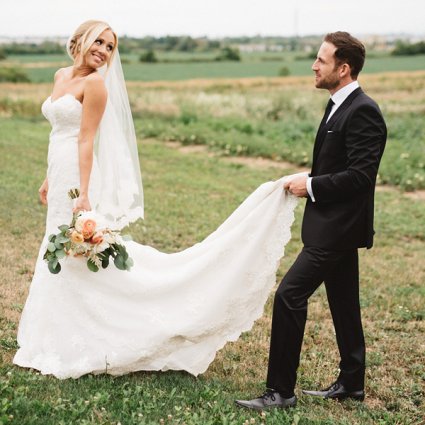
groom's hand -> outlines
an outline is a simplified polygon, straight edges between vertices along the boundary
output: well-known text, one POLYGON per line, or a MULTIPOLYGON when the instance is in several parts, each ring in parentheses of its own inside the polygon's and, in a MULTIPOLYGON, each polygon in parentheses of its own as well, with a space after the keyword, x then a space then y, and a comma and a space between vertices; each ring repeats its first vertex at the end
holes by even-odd
POLYGON ((290 193, 298 197, 306 197, 308 193, 307 190, 307 179, 308 175, 302 175, 300 176, 295 176, 288 181, 284 184, 284 189, 288 191, 290 193))

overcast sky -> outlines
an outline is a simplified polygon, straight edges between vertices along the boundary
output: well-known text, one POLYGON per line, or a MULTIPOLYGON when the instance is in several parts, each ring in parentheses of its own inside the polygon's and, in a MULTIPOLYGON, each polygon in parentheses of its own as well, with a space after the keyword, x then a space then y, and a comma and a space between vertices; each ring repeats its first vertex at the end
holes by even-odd
POLYGON ((42 36, 67 36, 82 22, 88 19, 105 19, 121 35, 137 36, 154 35, 183 35, 218 37, 244 35, 292 35, 323 34, 330 31, 346 30, 356 35, 369 34, 400 33, 425 34, 425 0, 359 0, 353 1, 333 0, 85 0, 0 0, 0 36, 42 36))

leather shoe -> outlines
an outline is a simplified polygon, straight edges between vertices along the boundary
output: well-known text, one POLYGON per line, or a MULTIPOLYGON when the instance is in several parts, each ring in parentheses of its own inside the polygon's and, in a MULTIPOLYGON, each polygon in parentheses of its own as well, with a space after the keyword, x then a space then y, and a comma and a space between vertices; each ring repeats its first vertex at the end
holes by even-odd
POLYGON ((263 395, 257 398, 250 400, 235 400, 235 403, 240 406, 251 409, 260 410, 264 410, 272 408, 284 408, 295 407, 297 400, 295 394, 293 397, 287 398, 282 397, 278 392, 271 390, 267 390, 263 395))
POLYGON ((334 399, 341 400, 350 398, 355 400, 362 401, 364 400, 365 396, 364 390, 350 391, 345 388, 341 383, 337 381, 327 388, 323 390, 319 391, 306 390, 302 390, 303 393, 309 395, 320 397, 327 399, 334 399))

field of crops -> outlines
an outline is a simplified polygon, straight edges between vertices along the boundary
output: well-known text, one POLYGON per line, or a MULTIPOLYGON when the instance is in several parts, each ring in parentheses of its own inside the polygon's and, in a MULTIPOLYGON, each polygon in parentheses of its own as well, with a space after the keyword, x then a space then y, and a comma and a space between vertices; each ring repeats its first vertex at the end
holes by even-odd
MULTIPOLYGON (((170 54, 159 54, 158 57, 172 62, 148 64, 139 62, 137 57, 133 55, 123 55, 125 73, 127 80, 135 81, 180 80, 204 78, 233 78, 256 77, 275 77, 279 75, 279 70, 283 67, 287 68, 290 76, 298 76, 311 75, 312 59, 302 59, 303 55, 291 53, 284 53, 244 54, 240 62, 202 62, 203 59, 209 60, 213 59, 214 55, 208 54, 183 54, 174 53, 170 54)), ((23 66, 32 82, 51 82, 55 71, 60 67, 70 65, 69 58, 65 55, 22 55, 20 56, 11 56, 3 65, 23 66)), ((386 71, 416 71, 425 69, 425 55, 405 57, 401 56, 397 57, 379 55, 368 58, 364 71, 366 73, 374 73, 386 71)))

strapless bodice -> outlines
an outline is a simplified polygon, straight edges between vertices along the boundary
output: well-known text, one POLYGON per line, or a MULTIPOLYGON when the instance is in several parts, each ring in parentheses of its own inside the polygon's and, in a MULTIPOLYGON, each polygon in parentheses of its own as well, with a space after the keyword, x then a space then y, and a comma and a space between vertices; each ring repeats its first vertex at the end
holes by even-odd
MULTIPOLYGON (((50 123, 52 127, 48 151, 48 165, 47 174, 49 185, 48 196, 48 209, 46 223, 46 232, 51 233, 57 233, 57 227, 62 224, 70 223, 72 216, 72 203, 67 194, 70 189, 80 187, 78 137, 80 130, 82 111, 82 105, 72 94, 66 94, 53 101, 49 96, 42 105, 42 113, 50 123)), ((90 177, 89 192, 89 198, 93 208, 97 203, 100 179, 96 156, 94 156, 90 177)))
POLYGON ((57 138, 73 138, 78 137, 80 129, 82 110, 82 104, 71 94, 66 94, 53 101, 50 95, 42 105, 42 113, 50 123, 52 127, 52 130, 50 136, 51 141, 57 138))

